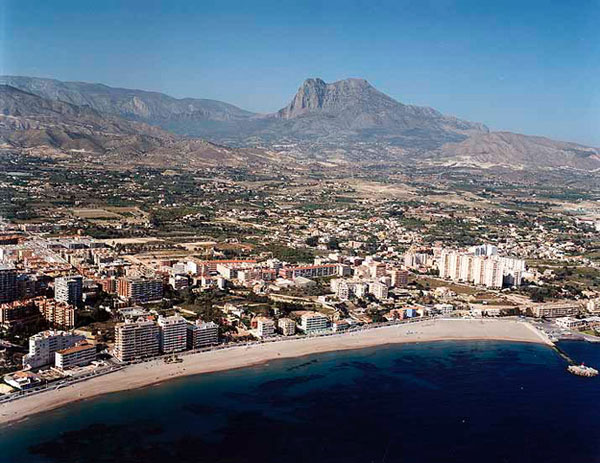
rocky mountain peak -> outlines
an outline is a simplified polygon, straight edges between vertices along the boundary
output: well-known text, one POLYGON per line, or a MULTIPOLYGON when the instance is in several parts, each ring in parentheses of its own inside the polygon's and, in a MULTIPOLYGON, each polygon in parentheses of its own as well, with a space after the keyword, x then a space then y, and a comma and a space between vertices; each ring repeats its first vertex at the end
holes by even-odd
POLYGON ((364 104, 375 99, 381 99, 392 100, 379 92, 364 79, 356 78, 350 78, 331 83, 327 83, 319 78, 310 78, 305 80, 298 90, 295 96, 288 106, 278 112, 278 117, 285 119, 290 119, 301 116, 313 112, 338 112, 352 105, 359 104, 364 104))

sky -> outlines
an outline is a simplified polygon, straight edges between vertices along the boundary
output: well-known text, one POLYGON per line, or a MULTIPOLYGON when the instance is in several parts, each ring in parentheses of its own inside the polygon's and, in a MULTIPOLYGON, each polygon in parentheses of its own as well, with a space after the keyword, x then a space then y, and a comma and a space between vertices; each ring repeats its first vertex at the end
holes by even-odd
POLYGON ((319 77, 329 82, 351 77, 363 77, 378 89, 402 102, 433 107, 444 113, 484 123, 494 130, 507 130, 600 146, 600 0, 539 1, 535 0, 391 0, 282 0, 272 1, 230 0, 162 1, 0 0, 0 74, 46 77, 165 92, 173 96, 218 99, 255 112, 272 112, 286 105, 306 77, 319 77))

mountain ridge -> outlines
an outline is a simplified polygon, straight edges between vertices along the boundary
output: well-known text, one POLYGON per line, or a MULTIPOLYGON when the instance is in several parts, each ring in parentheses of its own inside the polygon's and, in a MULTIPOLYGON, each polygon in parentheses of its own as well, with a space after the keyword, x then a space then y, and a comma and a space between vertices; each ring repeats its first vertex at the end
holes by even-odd
POLYGON ((226 120, 253 116, 253 113, 221 101, 209 99, 185 98, 178 99, 165 94, 158 92, 109 86, 101 83, 92 83, 73 81, 65 82, 55 79, 21 76, 0 76, 0 82, 37 95, 47 99, 58 100, 81 106, 86 105, 103 113, 149 120, 190 115, 218 120, 226 120))
MULTIPOLYGON (((211 142, 236 148, 260 148, 256 153, 276 152, 281 157, 290 156, 302 162, 345 158, 347 162, 411 162, 440 163, 449 162, 482 167, 499 166, 513 168, 539 169, 568 167, 592 171, 600 169, 600 149, 579 144, 508 132, 492 132, 483 124, 445 115, 432 108, 405 104, 379 91, 363 78, 351 78, 328 83, 319 78, 306 79, 286 106, 273 113, 257 114, 220 101, 188 98, 178 99, 156 92, 115 88, 100 84, 79 83, 20 76, 0 76, 0 83, 13 82, 19 89, 48 100, 44 105, 49 109, 52 101, 60 101, 77 106, 69 110, 81 115, 69 115, 69 122, 77 126, 77 118, 104 118, 121 128, 129 130, 126 121, 149 124, 157 130, 164 129, 158 138, 166 140, 177 135, 205 139, 211 142)), ((148 126, 136 126, 142 136, 148 136, 148 126)), ((10 111, 18 115, 18 108, 14 107, 10 111)))
POLYGON ((0 144, 3 149, 31 152, 54 158, 75 157, 90 163, 127 166, 131 164, 193 167, 219 165, 242 166, 252 162, 258 165, 279 161, 278 157, 264 151, 248 149, 238 149, 221 146, 199 139, 187 139, 142 122, 127 120, 117 116, 102 114, 92 108, 55 100, 49 100, 7 85, 0 84, 0 144))

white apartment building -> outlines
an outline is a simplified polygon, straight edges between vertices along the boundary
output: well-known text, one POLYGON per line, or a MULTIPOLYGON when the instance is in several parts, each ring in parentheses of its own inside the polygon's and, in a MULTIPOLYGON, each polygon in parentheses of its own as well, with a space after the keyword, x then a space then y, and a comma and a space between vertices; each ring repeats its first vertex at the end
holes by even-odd
POLYGON ((502 288, 503 284, 504 271, 504 267, 502 262, 498 260, 494 259, 486 259, 484 265, 484 272, 483 283, 486 287, 493 288, 502 288))
POLYGON ((555 323, 561 327, 567 329, 575 329, 585 327, 587 324, 585 320, 572 317, 562 317, 555 319, 555 323))
POLYGON ((219 329, 217 324, 213 322, 204 322, 200 320, 196 320, 195 324, 187 323, 187 346, 191 349, 196 349, 211 345, 217 344, 218 342, 219 329))
POLYGON ((187 346, 187 320, 179 315, 173 315, 175 316, 165 317, 160 316, 158 319, 158 324, 160 331, 160 350, 164 353, 173 353, 185 350, 187 346))
POLYGON ((349 299, 352 293, 350 286, 346 281, 342 280, 337 284, 336 293, 337 298, 341 301, 345 301, 349 299))
POLYGON ((489 244, 485 244, 483 245, 470 247, 468 251, 476 256, 488 256, 497 255, 498 251, 497 247, 493 245, 489 244))
POLYGON ((295 334, 296 330, 296 324, 292 319, 286 318, 282 318, 278 320, 278 327, 281 333, 285 336, 290 336, 295 334))
POLYGON ((417 268, 423 265, 427 265, 430 260, 433 256, 423 253, 407 252, 404 256, 404 263, 405 267, 410 268, 417 268))
POLYGON ((469 282, 473 280, 473 276, 472 274, 473 270, 473 266, 474 256, 470 255, 459 255, 459 281, 465 282, 469 282))
POLYGON ((275 322, 271 319, 264 317, 258 317, 257 320, 257 332, 259 337, 263 338, 273 336, 275 333, 275 322))
POLYGON ((84 336, 62 331, 43 331, 29 338, 29 352, 23 358, 23 367, 37 368, 54 363, 55 359, 55 352, 68 348, 85 339, 84 336))
POLYGON ((457 281, 460 279, 461 267, 461 254, 457 252, 452 252, 449 257, 448 268, 448 275, 451 280, 457 281))
POLYGON ((237 278, 238 274, 238 267, 232 265, 226 264, 217 264, 217 272, 223 277, 230 280, 237 278))
POLYGON ((472 283, 478 286, 483 285, 484 279, 485 259, 479 256, 478 256, 473 259, 473 268, 471 273, 472 277, 472 283))
POLYGON ((337 298, 342 301, 348 300, 353 297, 362 298, 369 292, 369 282, 353 280, 333 279, 330 283, 331 290, 335 293, 337 298))
POLYGON ((379 300, 387 299, 388 295, 388 286, 383 283, 379 282, 373 282, 369 284, 369 292, 374 295, 373 296, 379 300))
POLYGON ((320 313, 316 312, 306 313, 301 316, 301 329, 307 334, 323 331, 328 328, 329 320, 326 316, 320 313))
POLYGON ((191 260, 188 260, 186 264, 186 271, 193 275, 196 275, 198 272, 198 264, 195 262, 191 260))
POLYGON ((75 345, 66 349, 55 352, 55 367, 59 369, 64 370, 80 366, 84 366, 89 364, 96 359, 96 346, 85 341, 81 341, 75 345))
POLYGON ((452 313, 455 307, 451 304, 441 303, 439 303, 434 305, 434 309, 438 311, 443 315, 448 315, 452 313))
POLYGON ((128 361, 136 359, 158 355, 160 346, 160 328, 151 320, 139 319, 136 321, 126 321, 115 326, 115 341, 114 356, 121 361, 128 361))
POLYGON ((354 293, 357 298, 362 298, 367 294, 368 290, 368 284, 366 283, 360 282, 356 282, 352 287, 354 293))
POLYGON ((441 278, 495 288, 502 288, 505 283, 511 286, 520 286, 522 278, 522 274, 525 269, 525 260, 506 257, 501 257, 495 254, 495 247, 487 248, 485 246, 470 248, 475 250, 480 254, 462 252, 453 250, 442 250, 438 263, 439 274, 441 278))

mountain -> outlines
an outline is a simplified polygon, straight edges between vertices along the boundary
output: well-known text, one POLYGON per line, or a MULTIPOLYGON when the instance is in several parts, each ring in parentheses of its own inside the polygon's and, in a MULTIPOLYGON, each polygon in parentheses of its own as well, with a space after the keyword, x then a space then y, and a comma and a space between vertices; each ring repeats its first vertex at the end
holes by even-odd
POLYGON ((186 139, 145 123, 127 120, 117 116, 105 115, 88 106, 78 106, 67 102, 47 99, 7 85, 0 85, 0 146, 6 150, 16 150, 33 154, 55 157, 73 157, 93 163, 112 164, 123 166, 134 164, 173 166, 240 165, 273 163, 278 161, 278 157, 260 150, 227 148, 199 139, 186 139))
MULTIPOLYGON (((68 116, 70 125, 77 126, 77 119, 87 120, 91 117, 98 125, 100 117, 115 132, 136 133, 130 149, 147 152, 157 141, 149 142, 152 137, 171 143, 183 143, 174 134, 202 138, 221 145, 255 149, 255 153, 277 153, 280 158, 290 157, 303 162, 313 160, 349 163, 376 162, 440 163, 489 168, 500 166, 515 169, 553 169, 567 167, 589 171, 600 169, 600 152, 597 148, 507 132, 490 132, 485 125, 445 115, 432 108, 404 104, 379 91, 365 80, 353 78, 327 83, 317 77, 305 80, 287 106, 272 114, 256 114, 219 101, 193 98, 176 99, 160 93, 109 87, 105 85, 25 77, 3 76, 0 82, 45 99, 45 111, 52 111, 52 103, 73 105, 62 107, 63 118, 68 116), (141 124, 132 127, 127 122, 141 124)), ((188 137, 187 144, 195 143, 188 137)), ((23 110, 13 107, 10 111, 23 110)))
POLYGON ((482 134, 476 134, 459 143, 450 143, 443 146, 439 153, 441 158, 448 158, 456 163, 480 167, 485 166, 499 166, 522 169, 530 168, 534 166, 540 168, 572 168, 586 170, 593 170, 600 169, 600 149, 574 143, 557 141, 542 137, 530 136, 508 132, 493 132, 482 134))
POLYGON ((101 113, 149 123, 184 135, 204 137, 219 142, 247 145, 251 142, 268 143, 287 138, 302 142, 322 142, 375 140, 408 146, 434 148, 445 142, 462 140, 472 132, 488 131, 485 126, 442 115, 434 109, 402 104, 375 89, 365 79, 348 79, 328 84, 320 79, 308 79, 302 84, 292 102, 285 108, 274 114, 259 115, 219 101, 193 98, 176 99, 160 93, 109 87, 105 85, 16 76, 2 76, 0 82, 50 100, 59 100, 79 106, 87 106, 101 113))
POLYGON ((18 76, 0 76, 0 83, 8 85, 50 100, 59 100, 79 106, 87 106, 101 113, 120 116, 124 118, 148 121, 164 121, 186 119, 194 120, 231 121, 246 119, 253 116, 254 114, 223 102, 214 100, 189 98, 177 99, 161 93, 137 90, 110 87, 102 84, 78 82, 63 82, 53 79, 18 76))
POLYGON ((377 90, 364 79, 351 78, 327 84, 320 78, 306 80, 301 86, 290 104, 277 113, 277 117, 287 120, 303 118, 314 118, 323 121, 328 121, 341 128, 352 130, 387 130, 394 133, 420 129, 432 130, 437 129, 464 135, 489 131, 483 124, 467 122, 453 117, 445 116, 432 108, 403 104, 377 90))

